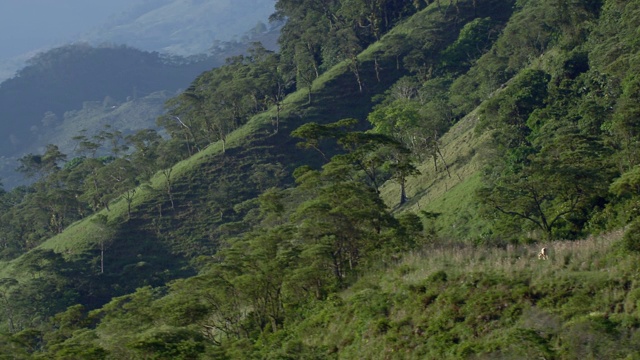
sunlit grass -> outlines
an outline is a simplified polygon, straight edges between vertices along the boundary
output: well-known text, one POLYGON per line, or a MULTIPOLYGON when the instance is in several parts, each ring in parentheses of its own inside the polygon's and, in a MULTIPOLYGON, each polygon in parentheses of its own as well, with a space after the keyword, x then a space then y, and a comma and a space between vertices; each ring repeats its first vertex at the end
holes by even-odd
POLYGON ((444 160, 439 157, 437 161, 437 172, 432 158, 425 159, 417 165, 421 175, 409 178, 406 185, 406 189, 409 200, 402 208, 397 206, 400 193, 400 187, 397 183, 389 182, 382 187, 381 194, 388 206, 398 212, 409 211, 418 214, 425 212, 436 217, 425 221, 425 225, 434 227, 439 235, 462 239, 470 239, 477 238, 482 233, 484 221, 478 217, 477 209, 478 200, 475 196, 475 192, 481 185, 480 173, 485 161, 484 149, 487 145, 489 138, 488 134, 477 135, 475 131, 475 126, 477 122, 477 113, 473 112, 454 125, 440 140, 440 149, 444 160))

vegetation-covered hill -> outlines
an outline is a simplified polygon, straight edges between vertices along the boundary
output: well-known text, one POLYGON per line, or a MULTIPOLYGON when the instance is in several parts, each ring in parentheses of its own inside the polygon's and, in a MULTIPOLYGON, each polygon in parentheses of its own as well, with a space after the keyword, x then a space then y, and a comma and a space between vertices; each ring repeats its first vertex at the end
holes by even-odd
POLYGON ((172 63, 169 59, 164 59, 157 53, 150 53, 122 46, 95 48, 85 44, 63 46, 40 54, 29 60, 29 64, 14 77, 3 82, 0 87, 1 130, 3 137, 0 147, 0 154, 7 155, 19 153, 35 141, 41 132, 60 123, 66 112, 81 109, 85 101, 99 101, 106 107, 131 99, 140 98, 159 91, 167 91, 174 92, 187 86, 190 80, 204 70, 219 64, 213 59, 204 62, 182 59, 185 63, 172 63))
POLYGON ((106 126, 127 136, 140 129, 156 128, 155 119, 164 112, 164 101, 185 89, 193 78, 202 72, 224 64, 226 58, 244 53, 255 42, 260 41, 270 48, 275 48, 279 25, 274 24, 273 28, 255 28, 241 38, 230 41, 218 41, 216 46, 205 53, 184 57, 142 51, 124 46, 102 45, 95 47, 83 43, 64 46, 41 53, 28 61, 28 65, 14 77, 0 84, 0 132, 5 137, 0 147, 0 175, 8 189, 26 183, 24 177, 14 171, 18 164, 17 159, 26 154, 43 152, 47 144, 54 144, 66 153, 71 153, 78 143, 72 139, 81 135, 90 138, 99 134, 106 126))
POLYGON ((152 130, 125 136, 108 130, 95 139, 81 139, 78 156, 62 165, 66 155, 51 145, 44 153, 23 158, 21 171, 39 178, 33 186, 2 194, 2 255, 3 345, 16 358, 227 358, 232 359, 417 358, 638 358, 638 275, 639 245, 635 210, 638 199, 636 132, 638 86, 635 72, 640 5, 638 1, 494 1, 376 2, 279 0, 274 18, 286 18, 277 54, 257 45, 245 56, 229 59, 226 66, 199 75, 185 92, 167 102, 168 113, 158 119, 170 138, 162 139, 152 130), (535 256, 542 245, 550 251, 549 260, 538 260, 535 256), (96 156, 101 147, 109 156, 96 156))

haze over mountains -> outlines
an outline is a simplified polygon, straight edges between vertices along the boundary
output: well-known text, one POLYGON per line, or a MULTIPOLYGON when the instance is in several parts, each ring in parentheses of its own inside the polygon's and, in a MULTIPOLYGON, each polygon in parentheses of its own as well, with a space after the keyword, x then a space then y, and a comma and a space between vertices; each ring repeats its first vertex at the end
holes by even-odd
POLYGON ((217 0, 213 1, 195 0, 121 0, 107 1, 65 0, 61 1, 35 0, 27 2, 8 0, 0 0, 0 82, 12 76, 24 65, 27 59, 39 52, 71 42, 85 41, 93 45, 107 43, 124 44, 147 51, 155 51, 186 56, 206 52, 217 42, 239 39, 259 23, 266 24, 269 16, 274 10, 274 0, 217 0))
POLYGON ((58 8, 46 2, 34 12, 21 5, 0 0, 0 6, 6 10, 0 19, 6 19, 3 30, 11 26, 22 30, 19 20, 22 14, 33 14, 27 27, 14 38, 3 35, 2 41, 5 48, 0 55, 0 178, 7 189, 20 184, 22 180, 14 171, 17 166, 17 159, 27 153, 38 153, 49 143, 60 145, 63 152, 70 153, 73 148, 72 138, 82 132, 88 137, 98 132, 106 125, 127 124, 121 131, 132 131, 155 126, 155 120, 163 111, 164 101, 186 87, 201 72, 223 64, 226 57, 242 53, 251 42, 258 41, 271 49, 275 48, 279 25, 268 24, 268 17, 274 10, 274 2, 270 0, 212 1, 184 0, 144 0, 113 3, 92 8, 73 0, 58 2, 58 8), (7 14, 13 14, 15 19, 9 22, 7 14), (121 108, 127 111, 113 111, 121 108))
POLYGON ((13 76, 15 72, 24 66, 26 60, 39 52, 77 40, 81 34, 106 21, 113 15, 141 1, 138 0, 114 0, 110 1, 82 0, 65 0, 59 1, 37 0, 24 1, 0 0, 0 65, 0 81, 13 76))
POLYGON ((143 1, 122 14, 114 17, 104 25, 82 36, 81 39, 93 43, 111 42, 119 44, 124 43, 144 50, 165 52, 184 56, 208 52, 214 44, 239 38, 259 23, 265 24, 270 14, 274 12, 274 0, 218 0, 214 1, 200 0, 157 0, 155 1, 143 1))

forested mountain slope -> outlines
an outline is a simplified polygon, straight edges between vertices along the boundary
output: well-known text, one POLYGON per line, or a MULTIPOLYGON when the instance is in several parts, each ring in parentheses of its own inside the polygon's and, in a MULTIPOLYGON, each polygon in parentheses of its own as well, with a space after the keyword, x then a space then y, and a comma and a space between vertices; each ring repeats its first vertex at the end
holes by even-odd
POLYGON ((183 94, 167 102, 168 114, 158 119, 171 138, 164 140, 151 130, 110 143, 116 136, 106 133, 102 144, 85 143, 86 154, 61 167, 64 156, 52 148, 22 168, 41 177, 34 186, 2 194, 4 331, 3 342, 15 357, 104 358, 620 358, 638 356, 638 244, 634 209, 637 199, 635 136, 637 109, 634 64, 639 49, 634 35, 640 21, 639 2, 463 1, 355 3, 347 1, 303 2, 278 0, 275 17, 287 18, 277 54, 256 45, 247 56, 230 59, 226 66, 200 75, 183 94), (112 145, 111 158, 92 157, 92 148, 112 145), (550 249, 549 261, 534 259, 540 242, 550 249), (628 226, 629 232, 575 240, 628 226), (134 151, 121 156, 116 150, 120 140, 134 151))
MULTIPOLYGON (((224 64, 227 57, 245 53, 252 43, 261 41, 270 49, 277 48, 276 41, 281 24, 277 22, 269 29, 265 27, 253 29, 240 38, 217 43, 216 47, 202 53, 185 57, 155 52, 147 52, 125 46, 116 46, 112 41, 95 47, 85 43, 77 43, 56 48, 36 55, 14 77, 0 83, 0 132, 4 137, 0 150, 0 175, 6 187, 10 188, 27 183, 22 175, 14 171, 18 165, 18 159, 26 154, 41 153, 48 144, 55 144, 64 153, 71 154, 77 151, 80 136, 90 139, 100 136, 101 131, 120 132, 123 137, 141 129, 156 128, 155 119, 164 112, 164 101, 186 88, 193 79, 202 72, 224 64)), ((181 4, 187 7, 183 11, 189 10, 188 4, 181 4)), ((162 21, 158 18, 154 18, 157 23, 162 21)))

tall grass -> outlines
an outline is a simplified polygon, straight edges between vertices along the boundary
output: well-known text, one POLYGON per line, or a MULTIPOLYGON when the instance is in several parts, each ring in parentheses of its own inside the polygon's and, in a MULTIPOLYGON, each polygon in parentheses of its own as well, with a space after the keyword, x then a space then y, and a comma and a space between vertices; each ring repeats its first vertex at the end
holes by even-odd
POLYGON ((402 280, 408 284, 418 283, 438 271, 442 270, 459 275, 474 272, 498 272, 506 274, 529 272, 533 279, 548 277, 563 271, 593 271, 603 269, 606 264, 602 258, 622 236, 622 230, 577 241, 564 241, 560 240, 547 243, 531 245, 514 245, 510 244, 503 248, 483 245, 477 246, 470 244, 457 242, 439 243, 429 245, 422 250, 407 254, 398 264, 398 268, 402 268, 404 273, 402 280), (542 247, 549 249, 549 260, 538 260, 537 255, 542 247))

